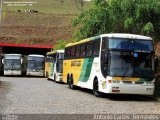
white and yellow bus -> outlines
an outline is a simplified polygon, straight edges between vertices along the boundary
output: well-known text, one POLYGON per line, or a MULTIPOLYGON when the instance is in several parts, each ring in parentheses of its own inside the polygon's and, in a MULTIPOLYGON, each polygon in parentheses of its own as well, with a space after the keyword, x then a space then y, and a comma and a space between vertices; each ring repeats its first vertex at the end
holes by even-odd
POLYGON ((45 73, 49 75, 47 75, 48 77, 46 78, 53 80, 57 82, 63 82, 63 64, 64 54, 64 50, 58 50, 51 52, 47 53, 46 58, 46 72, 48 73, 45 73))
POLYGON ((45 58, 44 55, 31 54, 27 56, 27 68, 26 75, 29 76, 39 76, 43 77, 44 76, 45 64, 44 66, 45 62, 45 58))
POLYGON ((65 58, 63 64, 63 81, 68 84, 70 89, 74 89, 77 86, 84 88, 91 89, 96 96, 101 96, 102 93, 125 94, 134 94, 149 95, 153 95, 154 91, 154 83, 155 79, 154 74, 155 70, 154 61, 154 49, 153 42, 152 38, 144 36, 131 34, 123 34, 117 33, 119 34, 105 34, 94 37, 88 38, 75 43, 69 43, 65 48, 65 58))
POLYGON ((53 64, 54 66, 53 62, 54 64, 53 52, 48 52, 46 53, 45 64, 45 76, 47 79, 51 79, 51 78, 53 75, 53 64))

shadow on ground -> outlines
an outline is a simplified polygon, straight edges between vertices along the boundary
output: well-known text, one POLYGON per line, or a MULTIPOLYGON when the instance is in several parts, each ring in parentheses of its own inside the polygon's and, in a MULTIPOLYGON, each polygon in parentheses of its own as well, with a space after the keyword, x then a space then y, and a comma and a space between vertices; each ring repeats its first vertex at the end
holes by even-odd
MULTIPOLYGON (((157 96, 153 96, 139 95, 124 94, 103 94, 101 98, 101 99, 104 98, 102 99, 107 99, 115 101, 142 101, 143 103, 143 101, 158 102, 159 100, 157 96)), ((91 90, 86 89, 77 87, 76 90, 78 90, 82 92, 85 92, 87 94, 93 95, 93 91, 91 90)), ((160 90, 159 93, 155 93, 159 95, 160 95, 160 90)))

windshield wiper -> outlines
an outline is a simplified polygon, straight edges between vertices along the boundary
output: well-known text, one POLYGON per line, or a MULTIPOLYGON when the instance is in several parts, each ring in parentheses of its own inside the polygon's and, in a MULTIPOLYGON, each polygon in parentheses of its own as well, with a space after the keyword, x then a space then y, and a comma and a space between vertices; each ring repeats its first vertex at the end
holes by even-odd
POLYGON ((16 70, 15 63, 16 62, 12 61, 9 67, 9 69, 14 70, 16 70))
POLYGON ((128 70, 131 68, 127 67, 124 73, 123 77, 126 77, 126 75, 128 71, 128 70))
POLYGON ((40 71, 40 67, 39 69, 37 62, 35 60, 31 60, 29 61, 33 63, 33 66, 29 68, 32 70, 39 71, 40 71))

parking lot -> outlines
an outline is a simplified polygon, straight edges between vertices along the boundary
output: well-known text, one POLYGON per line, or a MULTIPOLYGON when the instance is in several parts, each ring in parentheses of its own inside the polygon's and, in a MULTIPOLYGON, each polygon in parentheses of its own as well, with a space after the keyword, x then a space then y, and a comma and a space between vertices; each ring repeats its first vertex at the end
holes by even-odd
POLYGON ((17 114, 54 114, 98 114, 96 113, 103 114, 125 114, 160 114, 160 102, 150 97, 135 95, 106 95, 102 98, 98 98, 94 96, 90 90, 83 89, 79 88, 76 90, 70 90, 66 84, 58 83, 53 81, 49 81, 45 78, 19 77, 0 77, 0 114, 11 114, 9 113, 17 114))

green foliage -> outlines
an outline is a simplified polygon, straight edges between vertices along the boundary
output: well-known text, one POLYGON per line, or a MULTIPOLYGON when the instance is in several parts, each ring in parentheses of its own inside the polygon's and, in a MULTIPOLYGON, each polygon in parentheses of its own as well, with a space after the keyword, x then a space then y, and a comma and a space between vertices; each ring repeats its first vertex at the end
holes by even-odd
POLYGON ((20 38, 19 40, 18 38, 16 41, 16 44, 20 44, 21 42, 20 38))
POLYGON ((76 42, 75 40, 65 40, 59 39, 61 40, 57 40, 54 46, 54 50, 59 50, 64 49, 67 44, 69 43, 76 42))
POLYGON ((61 40, 57 40, 55 45, 54 46, 54 50, 57 50, 64 49, 65 45, 67 44, 66 41, 67 40, 63 40, 59 39, 61 40))
POLYGON ((149 35, 149 33, 155 32, 154 31, 153 24, 150 22, 149 22, 143 27, 145 28, 141 29, 149 35))
POLYGON ((148 35, 155 39, 156 40, 160 40, 160 0, 107 0, 109 1, 103 0, 92 0, 92 7, 88 11, 84 12, 80 15, 74 20, 73 25, 79 29, 75 32, 75 36, 78 40, 84 38, 94 36, 98 34, 109 33, 113 32, 116 33, 123 33, 121 32, 127 33, 140 34, 144 35, 148 35))
POLYGON ((104 2, 101 2, 106 0, 100 0, 102 1, 95 0, 96 2, 97 3, 92 2, 95 4, 93 4, 93 8, 92 8, 88 11, 87 12, 83 12, 78 18, 74 20, 73 25, 76 26, 80 25, 80 29, 74 34, 77 36, 77 39, 80 39, 88 37, 102 33, 105 33, 106 30, 109 29, 109 23, 110 25, 109 20, 110 22, 108 15, 109 15, 109 11, 103 6, 108 6, 108 3, 106 2, 102 3, 104 2))
POLYGON ((5 8, 3 11, 2 17, 3 19, 6 18, 7 14, 5 8))
POLYGON ((124 21, 124 27, 127 29, 132 28, 134 23, 133 18, 128 18, 128 19, 124 21))

